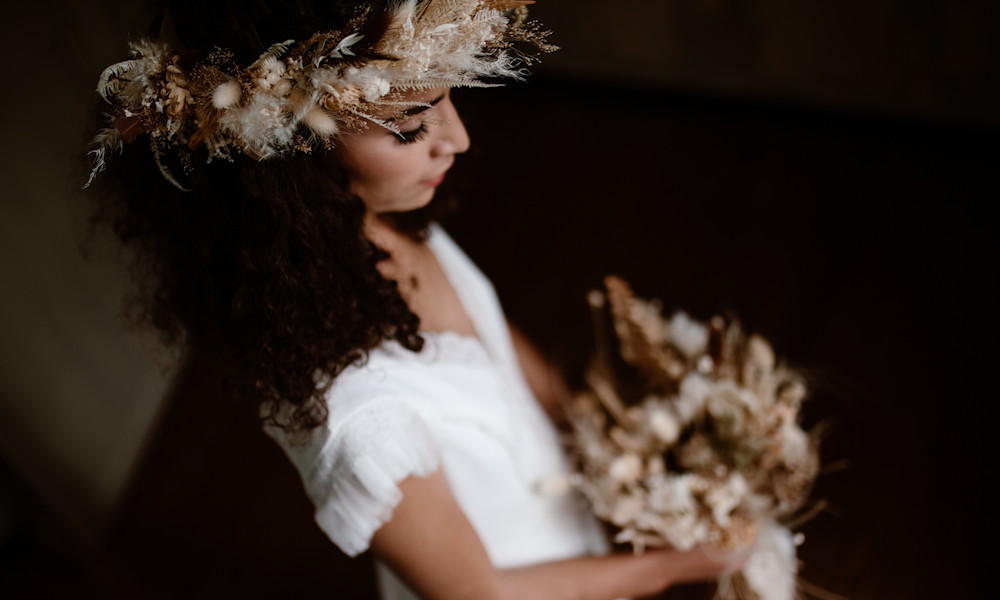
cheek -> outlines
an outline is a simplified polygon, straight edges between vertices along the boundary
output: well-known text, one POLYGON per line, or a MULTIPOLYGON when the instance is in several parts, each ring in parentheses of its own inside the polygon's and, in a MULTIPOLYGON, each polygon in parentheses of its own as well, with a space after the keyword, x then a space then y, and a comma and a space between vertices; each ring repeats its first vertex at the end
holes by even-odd
POLYGON ((414 172, 415 162, 411 153, 399 151, 394 141, 375 140, 370 143, 357 144, 345 149, 341 156, 355 185, 366 188, 379 187, 389 187, 404 183, 414 172))

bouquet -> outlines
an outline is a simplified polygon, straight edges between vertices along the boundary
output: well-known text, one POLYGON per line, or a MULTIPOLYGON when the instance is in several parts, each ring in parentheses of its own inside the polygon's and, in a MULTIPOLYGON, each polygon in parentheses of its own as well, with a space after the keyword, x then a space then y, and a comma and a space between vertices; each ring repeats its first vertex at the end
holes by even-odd
POLYGON ((802 540, 783 525, 803 507, 818 471, 817 444, 796 422, 806 389, 802 379, 779 363, 765 338, 745 334, 737 321, 714 317, 707 325, 678 312, 664 319, 659 303, 638 299, 623 280, 609 276, 606 294, 591 292, 599 355, 587 375, 587 389, 572 400, 568 412, 574 431, 571 443, 580 469, 575 479, 597 516, 617 528, 616 542, 632 544, 638 553, 646 547, 669 546, 685 550, 702 543, 728 548, 755 544, 743 571, 720 580, 718 597, 725 599, 790 600, 795 597, 797 570, 795 547, 802 540))

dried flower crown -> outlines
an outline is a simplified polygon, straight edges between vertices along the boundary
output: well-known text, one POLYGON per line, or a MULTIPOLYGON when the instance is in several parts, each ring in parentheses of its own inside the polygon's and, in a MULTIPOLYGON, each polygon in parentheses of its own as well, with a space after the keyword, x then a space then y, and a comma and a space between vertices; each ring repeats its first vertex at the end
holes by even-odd
POLYGON ((235 152, 263 160, 291 152, 331 146, 340 130, 373 123, 399 133, 392 120, 384 118, 387 106, 404 110, 420 104, 395 98, 394 93, 437 87, 486 87, 483 78, 522 78, 521 64, 534 58, 515 49, 515 42, 529 42, 545 53, 556 48, 544 42, 548 32, 528 20, 526 7, 533 0, 404 0, 389 3, 383 11, 366 4, 343 30, 317 33, 305 41, 288 40, 273 45, 249 67, 236 66, 231 53, 220 49, 188 69, 179 56, 163 43, 145 40, 130 44, 134 58, 109 66, 100 76, 97 91, 115 107, 111 126, 100 131, 94 139, 95 164, 87 186, 104 167, 107 155, 146 134, 162 175, 176 187, 184 188, 164 162, 165 150, 175 149, 181 165, 189 167, 193 151, 205 150, 208 162, 218 158, 230 160, 235 152))

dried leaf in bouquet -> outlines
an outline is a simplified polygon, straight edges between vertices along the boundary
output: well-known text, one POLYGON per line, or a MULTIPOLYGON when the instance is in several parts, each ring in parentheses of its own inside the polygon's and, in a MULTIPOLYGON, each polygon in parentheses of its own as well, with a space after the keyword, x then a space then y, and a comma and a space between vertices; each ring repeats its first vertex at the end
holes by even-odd
POLYGON ((578 483, 596 515, 617 529, 616 542, 632 544, 637 552, 652 546, 671 546, 684 550, 704 543, 729 549, 756 543, 745 572, 719 586, 720 599, 792 600, 797 568, 792 534, 784 525, 806 502, 818 469, 817 443, 798 424, 799 410, 807 392, 803 379, 778 361, 769 343, 761 336, 747 335, 737 321, 714 317, 706 325, 679 311, 665 318, 660 302, 638 299, 624 280, 612 276, 605 279, 606 294, 591 292, 599 356, 586 375, 587 386, 567 409, 574 428, 572 442, 579 469, 578 483))

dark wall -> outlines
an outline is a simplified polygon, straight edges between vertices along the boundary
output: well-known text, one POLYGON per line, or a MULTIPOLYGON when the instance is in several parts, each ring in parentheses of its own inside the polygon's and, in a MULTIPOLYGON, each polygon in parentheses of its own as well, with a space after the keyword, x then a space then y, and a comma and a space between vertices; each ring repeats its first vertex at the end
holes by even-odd
POLYGON ((884 115, 899 115, 956 123, 999 126, 1000 80, 996 58, 1000 53, 1000 42, 995 34, 1000 18, 1000 6, 988 0, 937 2, 930 0, 851 0, 803 2, 795 0, 686 0, 648 1, 550 0, 540 3, 534 12, 555 29, 553 39, 565 49, 545 61, 542 70, 584 81, 663 87, 740 97, 750 97, 884 115))

